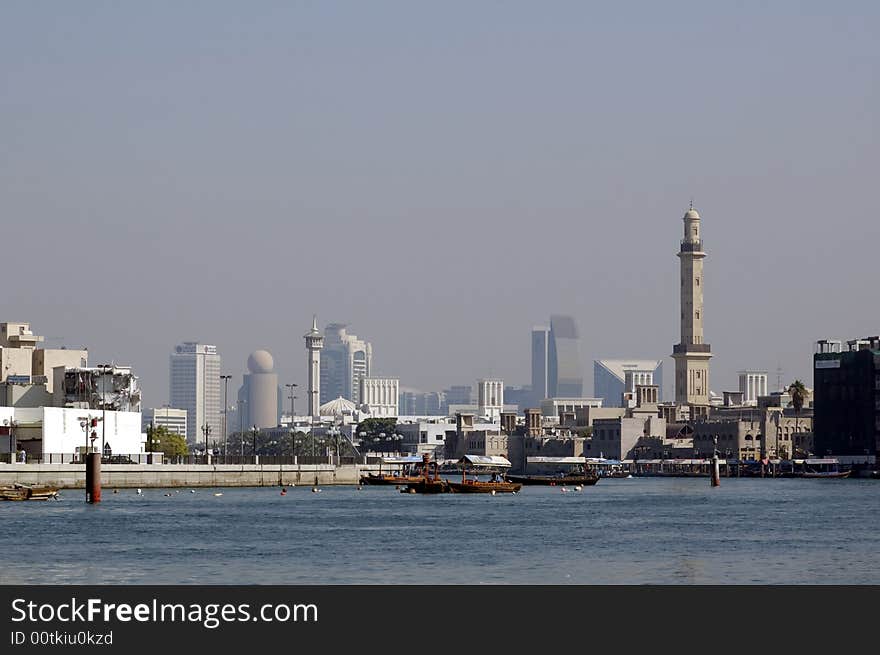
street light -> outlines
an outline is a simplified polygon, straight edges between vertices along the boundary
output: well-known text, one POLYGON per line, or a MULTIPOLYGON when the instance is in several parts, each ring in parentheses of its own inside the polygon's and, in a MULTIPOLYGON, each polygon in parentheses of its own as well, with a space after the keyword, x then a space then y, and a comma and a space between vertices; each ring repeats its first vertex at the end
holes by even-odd
POLYGON ((256 461, 256 441, 258 432, 258 428, 255 424, 252 426, 253 438, 253 444, 252 455, 254 458, 255 463, 256 461))
POLYGON ((238 408, 238 412, 240 420, 240 429, 239 433, 240 445, 240 456, 243 457, 244 455, 244 443, 243 420, 243 405, 246 404, 246 400, 240 399, 237 402, 238 408))
POLYGON ((297 397, 294 394, 294 390, 298 385, 295 383, 284 384, 289 389, 289 393, 288 397, 291 401, 291 426, 294 422, 295 413, 294 406, 294 402, 297 397))
POLYGON ((223 427, 224 445, 223 452, 224 458, 227 454, 228 438, 228 422, 227 418, 228 406, 228 382, 232 376, 230 375, 221 375, 220 379, 224 381, 225 388, 224 389, 224 398, 223 421, 223 427))
POLYGON ((102 441, 101 456, 103 460, 105 450, 106 420, 106 378, 108 369, 112 370, 114 366, 105 364, 96 365, 96 368, 102 371, 102 395, 101 399, 102 415, 102 441))

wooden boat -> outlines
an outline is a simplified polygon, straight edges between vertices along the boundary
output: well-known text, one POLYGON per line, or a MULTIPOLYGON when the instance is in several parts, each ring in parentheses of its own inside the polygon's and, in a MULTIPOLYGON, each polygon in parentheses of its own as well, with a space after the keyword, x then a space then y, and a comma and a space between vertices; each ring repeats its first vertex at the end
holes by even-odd
POLYGON ((429 494, 450 493, 450 488, 447 481, 439 478, 438 471, 438 463, 430 461, 430 455, 424 454, 422 461, 422 475, 413 481, 407 482, 405 488, 401 488, 401 493, 424 494, 429 494), (431 464, 433 464, 433 476, 431 472, 431 464))
POLYGON ((850 477, 851 471, 848 470, 844 471, 809 471, 800 473, 798 477, 809 478, 845 478, 850 477))
POLYGON ((369 473, 360 476, 359 481, 361 485, 405 485, 414 482, 418 482, 423 479, 422 475, 417 469, 418 464, 424 465, 424 458, 414 457, 393 457, 380 459, 380 468, 378 473, 369 473), (381 471, 383 464, 402 467, 406 466, 407 474, 402 471, 385 473, 381 471))
POLYGON ((569 486, 578 485, 589 486, 597 484, 600 478, 598 475, 588 473, 586 474, 569 474, 562 476, 532 475, 518 475, 508 474, 504 477, 507 481, 519 483, 526 485, 563 486, 569 486))
POLYGON ((360 484, 365 485, 393 485, 397 486, 412 483, 416 483, 422 480, 422 476, 417 475, 409 476, 389 474, 379 474, 369 473, 360 477, 360 484))
POLYGON ((506 481, 481 481, 473 479, 464 479, 460 482, 446 482, 452 493, 514 493, 519 491, 523 487, 522 483, 506 481))
POLYGON ((488 481, 481 481, 477 479, 471 479, 467 477, 468 468, 479 467, 486 469, 499 469, 508 468, 512 465, 505 457, 493 456, 465 455, 459 462, 462 469, 462 478, 460 482, 446 481, 452 493, 517 493, 523 486, 521 482, 505 480, 502 475, 496 472, 492 474, 492 479, 488 481))
POLYGON ((33 500, 42 500, 57 499, 58 489, 53 487, 48 486, 28 485, 17 483, 12 486, 8 486, 0 487, 0 500, 12 501, 33 500))

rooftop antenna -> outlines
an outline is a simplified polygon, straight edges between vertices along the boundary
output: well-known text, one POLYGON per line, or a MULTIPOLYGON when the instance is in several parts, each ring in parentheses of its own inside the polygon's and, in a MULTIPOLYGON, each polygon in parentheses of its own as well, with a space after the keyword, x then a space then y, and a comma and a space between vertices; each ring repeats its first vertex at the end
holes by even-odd
POLYGON ((691 197, 689 206, 689 210, 693 210, 694 206, 694 202, 693 197, 691 197))

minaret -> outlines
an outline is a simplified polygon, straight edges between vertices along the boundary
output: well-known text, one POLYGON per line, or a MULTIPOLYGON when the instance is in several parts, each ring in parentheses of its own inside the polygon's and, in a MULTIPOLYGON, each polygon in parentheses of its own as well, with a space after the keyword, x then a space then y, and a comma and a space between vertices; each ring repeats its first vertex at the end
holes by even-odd
POLYGON ((703 260, 705 256, 700 231, 700 217, 692 202, 684 217, 684 235, 679 252, 681 277, 680 297, 681 319, 681 342, 674 346, 672 356, 675 361, 675 403, 681 405, 709 405, 709 360, 711 356, 710 346, 703 341, 703 260))
POLYGON ((319 417, 320 399, 320 352, 323 347, 323 343, 324 337, 318 332, 316 316, 313 316, 313 325, 310 331, 304 336, 308 353, 308 405, 309 415, 314 418, 319 417))

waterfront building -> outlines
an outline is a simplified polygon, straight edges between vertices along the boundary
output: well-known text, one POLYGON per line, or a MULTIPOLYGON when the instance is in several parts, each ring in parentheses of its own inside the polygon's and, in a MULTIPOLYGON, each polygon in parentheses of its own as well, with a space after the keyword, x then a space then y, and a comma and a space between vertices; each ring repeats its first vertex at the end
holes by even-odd
POLYGON ((400 441, 400 451, 416 455, 430 454, 434 457, 442 458, 447 435, 455 435, 456 424, 448 420, 444 418, 430 421, 414 421, 398 422, 395 429, 396 433, 402 437, 400 441))
POLYGON ((10 449, 14 452, 25 451, 29 459, 58 463, 69 463, 80 457, 83 452, 100 452, 103 444, 105 456, 143 454, 145 437, 141 429, 141 413, 133 411, 115 411, 84 407, 46 407, 24 408, 0 407, 0 454, 8 456, 10 449))
POLYGON ((703 261, 706 256, 701 235, 701 217, 692 205, 683 216, 684 237, 681 241, 678 256, 680 260, 680 342, 674 346, 672 356, 675 361, 675 402, 680 405, 709 406, 709 361, 711 357, 711 346, 704 342, 703 325, 704 321, 703 294, 704 281, 703 272, 703 261))
POLYGON ((187 441, 192 444, 206 442, 205 431, 207 425, 208 436, 220 437, 222 429, 220 376, 221 358, 215 346, 193 342, 185 342, 176 346, 170 357, 170 406, 187 410, 187 441))
POLYGON ((359 382, 360 386, 359 396, 361 400, 361 410, 370 417, 397 417, 399 413, 399 378, 362 377, 359 382))
POLYGON ((662 360, 614 359, 594 360, 594 396, 603 399, 603 407, 625 407, 624 395, 629 393, 632 398, 637 385, 657 385, 662 391, 662 360))
POLYGON ((243 401, 244 424, 249 430, 255 426, 260 430, 276 427, 279 423, 279 396, 278 377, 274 370, 274 360, 271 354, 265 350, 257 350, 248 357, 247 365, 249 373, 243 375, 243 383, 238 394, 238 399, 243 401))
POLYGON ((57 367, 73 368, 88 366, 88 351, 84 349, 75 349, 61 348, 55 349, 39 348, 38 345, 44 341, 44 337, 33 334, 28 322, 6 322, 0 324, 0 383, 11 382, 17 385, 43 385, 47 393, 52 394, 54 390, 53 369, 57 367))
POLYGON ((841 456, 870 458, 874 463, 880 449, 880 335, 847 341, 845 345, 835 340, 822 340, 817 342, 814 357, 814 442, 816 454, 820 456, 841 456))
POLYGON ((316 316, 313 316, 313 324, 311 330, 304 335, 308 357, 308 414, 314 419, 319 419, 322 375, 321 360, 321 351, 324 346, 324 338, 318 330, 316 316))
POLYGON ((759 396, 766 396, 768 393, 768 375, 767 371, 755 370, 743 370, 738 373, 739 383, 739 390, 743 395, 742 403, 748 405, 757 405, 759 396))
POLYGON ((550 322, 547 366, 548 382, 548 398, 555 398, 562 397, 569 398, 577 398, 583 396, 583 380, 580 350, 580 338, 574 319, 570 316, 552 315, 550 322))
POLYGON ((53 371, 54 380, 52 405, 56 407, 77 407, 91 409, 107 409, 112 411, 141 412, 141 392, 138 378, 133 373, 130 366, 108 365, 89 367, 78 367, 72 368, 56 367, 53 371))
POLYGON ((350 399, 356 404, 360 404, 360 378, 371 376, 372 360, 372 349, 371 344, 347 332, 347 325, 339 323, 331 323, 326 326, 324 338, 324 350, 321 360, 321 402, 327 402, 339 396, 350 399))
POLYGON ((142 414, 142 428, 145 433, 151 427, 155 428, 162 427, 166 428, 170 433, 177 434, 186 438, 187 418, 187 413, 185 409, 180 409, 168 407, 163 407, 159 408, 149 408, 144 410, 142 414))

